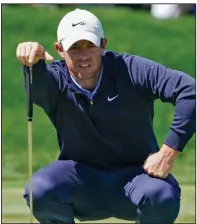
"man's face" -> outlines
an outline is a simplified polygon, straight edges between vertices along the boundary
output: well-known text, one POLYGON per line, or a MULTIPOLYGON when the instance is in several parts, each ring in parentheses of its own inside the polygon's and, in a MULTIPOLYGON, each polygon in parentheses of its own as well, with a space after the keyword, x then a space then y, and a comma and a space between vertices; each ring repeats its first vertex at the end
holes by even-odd
POLYGON ((68 67, 68 68, 73 75, 78 79, 89 79, 93 78, 96 73, 99 69, 101 65, 101 55, 103 51, 104 50, 100 47, 95 46, 94 44, 86 40, 80 40, 72 45, 69 49, 68 51, 64 51, 63 54, 64 54, 64 58, 68 67))

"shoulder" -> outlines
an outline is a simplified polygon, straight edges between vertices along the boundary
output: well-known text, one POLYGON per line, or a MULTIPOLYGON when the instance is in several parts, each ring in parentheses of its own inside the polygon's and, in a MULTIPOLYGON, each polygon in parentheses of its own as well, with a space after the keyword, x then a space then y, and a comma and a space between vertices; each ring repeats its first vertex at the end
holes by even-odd
POLYGON ((48 70, 53 73, 54 76, 59 77, 66 78, 68 75, 68 70, 65 60, 56 60, 51 63, 47 65, 48 70))
POLYGON ((58 84, 60 89, 62 90, 67 86, 68 82, 68 77, 69 75, 68 70, 66 64, 67 63, 63 60, 54 60, 56 61, 51 62, 53 63, 47 64, 47 69, 49 73, 49 75, 53 77, 56 81, 56 82, 60 84, 58 84))
POLYGON ((105 60, 108 64, 109 63, 111 62, 113 66, 121 66, 121 65, 128 68, 132 68, 132 65, 136 64, 140 64, 146 61, 146 59, 142 57, 137 55, 131 54, 124 52, 125 53, 120 53, 113 51, 109 50, 105 50, 103 54, 104 62, 105 60))
POLYGON ((156 62, 152 60, 139 55, 131 54, 126 52, 120 53, 114 52, 116 51, 106 50, 105 52, 104 50, 103 57, 108 58, 110 58, 114 60, 121 60, 128 64, 147 64, 156 63, 156 62))
POLYGON ((53 62, 47 65, 47 67, 49 70, 60 71, 65 72, 66 68, 66 64, 64 60, 54 60, 53 62))
POLYGON ((157 63, 151 60, 141 56, 127 53, 119 53, 112 51, 105 51, 104 54, 104 59, 107 59, 107 67, 110 66, 110 71, 112 71, 114 75, 115 74, 117 78, 122 79, 125 77, 129 77, 129 80, 135 85, 140 85, 145 82, 147 74, 149 74, 150 69, 155 68, 157 67, 157 63))
POLYGON ((121 59, 125 60, 128 59, 126 60, 130 59, 130 60, 136 56, 131 54, 125 53, 120 53, 113 51, 109 50, 105 50, 107 51, 104 51, 103 56, 105 58, 107 58, 115 60, 121 60, 121 59))

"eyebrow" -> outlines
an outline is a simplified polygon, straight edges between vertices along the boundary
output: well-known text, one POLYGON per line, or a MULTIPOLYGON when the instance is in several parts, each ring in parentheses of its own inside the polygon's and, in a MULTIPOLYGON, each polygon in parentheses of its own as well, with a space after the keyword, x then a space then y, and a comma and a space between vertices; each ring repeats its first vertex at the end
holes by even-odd
MULTIPOLYGON (((71 48, 74 47, 80 47, 81 45, 77 43, 76 43, 72 45, 71 48)), ((89 42, 88 41, 86 45, 95 45, 93 43, 89 42)))

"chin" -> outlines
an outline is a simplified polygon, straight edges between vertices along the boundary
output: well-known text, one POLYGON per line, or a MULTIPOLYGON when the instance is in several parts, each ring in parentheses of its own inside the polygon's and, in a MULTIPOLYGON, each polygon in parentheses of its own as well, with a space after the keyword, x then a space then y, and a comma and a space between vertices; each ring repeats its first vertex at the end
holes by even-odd
POLYGON ((84 73, 78 73, 77 78, 81 80, 90 79, 94 78, 96 74, 97 73, 88 73, 90 74, 84 73))

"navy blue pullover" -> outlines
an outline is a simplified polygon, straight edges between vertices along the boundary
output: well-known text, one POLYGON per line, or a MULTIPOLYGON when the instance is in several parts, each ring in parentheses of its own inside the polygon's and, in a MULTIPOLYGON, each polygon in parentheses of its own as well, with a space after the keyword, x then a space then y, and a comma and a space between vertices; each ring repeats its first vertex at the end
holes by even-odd
MULTIPOLYGON (((153 61, 138 56, 125 54, 119 54, 111 51, 107 51, 102 55, 103 65, 103 69, 102 78, 97 91, 91 101, 76 85, 71 78, 64 60, 55 61, 47 65, 43 59, 33 66, 33 100, 35 104, 43 108, 57 131, 57 136, 60 149, 59 160, 72 160, 81 162, 99 168, 112 170, 129 166, 142 165, 149 154, 158 151, 159 147, 153 129, 154 105, 155 100, 159 99, 164 102, 172 103, 175 107, 174 118, 164 141, 165 144, 181 152, 187 143, 195 132, 195 79, 184 73, 176 70, 173 70, 153 61)), ((29 72, 28 67, 23 66, 24 73, 29 72)))

